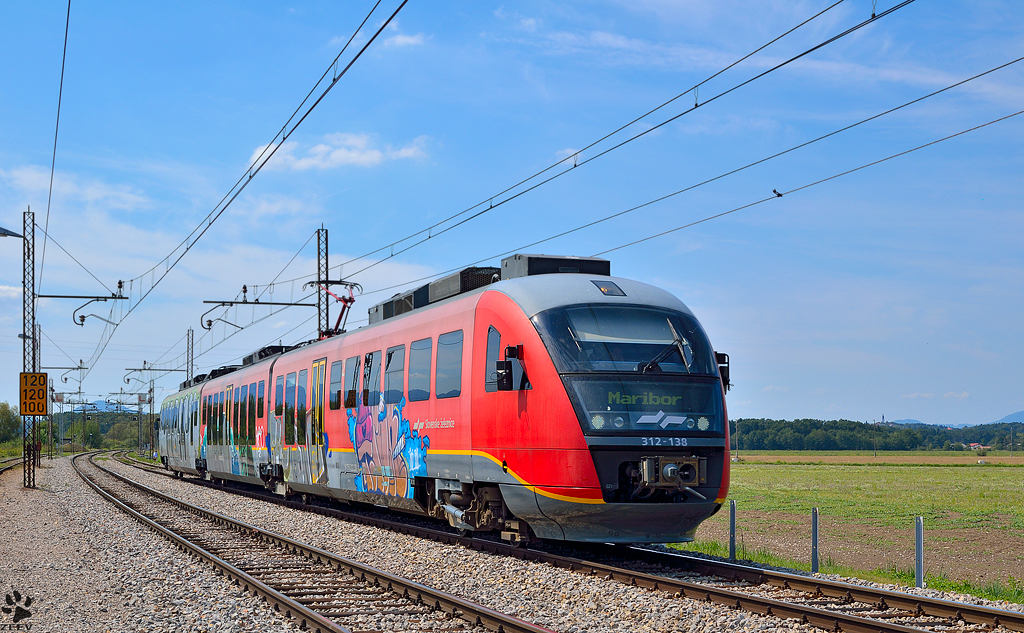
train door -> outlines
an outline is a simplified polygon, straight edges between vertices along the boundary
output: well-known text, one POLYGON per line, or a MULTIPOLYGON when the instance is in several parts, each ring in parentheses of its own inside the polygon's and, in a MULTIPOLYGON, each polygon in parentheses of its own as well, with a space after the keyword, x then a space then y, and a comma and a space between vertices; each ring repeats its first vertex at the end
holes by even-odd
POLYGON ((311 482, 324 485, 328 484, 326 474, 326 456, 324 430, 324 395, 326 371, 326 357, 313 362, 311 370, 309 425, 308 448, 311 482))
POLYGON ((285 399, 285 377, 282 373, 274 378, 274 404, 268 415, 268 447, 273 463, 284 466, 285 462, 283 443, 283 438, 285 399))
POLYGON ((186 437, 185 432, 185 428, 189 418, 189 413, 191 409, 191 395, 188 395, 181 399, 179 407, 180 411, 178 418, 178 458, 183 462, 185 458, 185 444, 186 437))

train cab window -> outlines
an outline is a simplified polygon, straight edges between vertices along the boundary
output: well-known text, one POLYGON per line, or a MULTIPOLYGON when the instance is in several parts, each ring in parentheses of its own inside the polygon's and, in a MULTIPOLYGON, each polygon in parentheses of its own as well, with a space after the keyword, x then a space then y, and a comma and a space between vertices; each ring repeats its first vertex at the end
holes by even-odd
POLYGON ((329 406, 331 410, 337 410, 341 408, 342 396, 342 379, 343 373, 342 371, 343 365, 341 360, 332 362, 330 372, 330 381, 329 406))
POLYGON ((345 408, 355 408, 357 405, 357 398, 358 384, 361 364, 359 356, 348 358, 345 362, 345 371, 344 375, 346 380, 345 385, 346 385, 345 408))
POLYGON ((248 392, 249 388, 248 385, 241 385, 238 403, 239 405, 239 445, 251 445, 248 434, 248 415, 249 401, 248 392))
POLYGON ((446 398, 459 397, 461 390, 463 335, 463 330, 459 330, 438 336, 438 345, 435 380, 435 394, 437 398, 446 398))
POLYGON ((276 376, 275 401, 275 409, 274 414, 277 416, 283 416, 284 412, 284 375, 276 376))
POLYGON ((432 350, 432 340, 428 338, 412 342, 410 346, 409 358, 408 401, 424 401, 429 399, 430 389, 431 358, 432 350))
POLYGON ((375 351, 364 356, 363 379, 363 402, 364 406, 376 406, 380 404, 381 361, 381 351, 375 351))
POLYGON ((404 391, 405 345, 393 347, 388 349, 385 356, 385 364, 384 395, 386 404, 397 404, 403 399, 404 391))
POLYGON ((295 443, 295 414, 296 392, 296 372, 288 373, 285 379, 285 414, 284 419, 285 439, 284 443, 290 445, 295 443))
POLYGON ((308 370, 304 369, 298 372, 298 377, 296 401, 297 443, 303 445, 307 444, 306 431, 307 405, 308 370))
POLYGON ((495 328, 491 326, 488 331, 486 347, 486 356, 484 372, 485 378, 485 392, 497 392, 497 374, 495 370, 496 363, 499 359, 501 339, 500 332, 495 328))
POLYGON ((260 380, 258 384, 257 411, 257 418, 262 419, 264 416, 264 403, 265 381, 260 380))

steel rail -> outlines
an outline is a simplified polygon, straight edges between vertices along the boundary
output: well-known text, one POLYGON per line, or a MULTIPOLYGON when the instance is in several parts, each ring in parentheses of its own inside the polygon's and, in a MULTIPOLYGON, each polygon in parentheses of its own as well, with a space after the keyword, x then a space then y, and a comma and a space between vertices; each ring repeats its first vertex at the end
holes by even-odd
POLYGON ((730 578, 823 595, 823 596, 876 605, 880 608, 893 608, 923 615, 961 620, 968 624, 982 624, 992 626, 1002 626, 1011 630, 1024 631, 1024 613, 927 597, 901 592, 864 586, 773 570, 763 569, 722 561, 710 560, 687 555, 655 551, 633 546, 629 551, 638 558, 648 562, 672 565, 684 565, 696 571, 730 578))
MULTIPOLYGON (((881 610, 900 609, 914 616, 929 616, 1024 631, 1024 613, 928 597, 814 577, 634 547, 628 548, 599 545, 588 548, 598 554, 620 558, 629 557, 670 567, 804 592, 844 601, 869 604, 881 610)), ((583 573, 601 576, 631 585, 666 591, 683 596, 704 599, 762 614, 778 615, 786 611, 778 605, 785 605, 790 609, 811 609, 781 602, 658 575, 639 572, 536 549, 519 547, 502 542, 462 536, 438 529, 286 500, 271 494, 239 489, 202 480, 186 479, 195 484, 284 506, 447 544, 459 545, 478 551, 509 556, 523 560, 545 563, 583 573)), ((882 621, 815 609, 817 621, 824 622, 823 613, 832 617, 826 628, 838 626, 845 631, 869 633, 885 631, 902 632, 922 630, 882 621), (847 626, 840 626, 845 616, 847 626)), ((126 456, 138 467, 173 478, 171 472, 126 456)), ((803 620, 802 614, 794 618, 803 620)))
POLYGON ((283 612, 285 616, 298 621, 303 628, 312 628, 318 633, 353 633, 348 629, 341 627, 242 571, 220 558, 186 539, 135 510, 101 487, 81 470, 77 462, 80 457, 89 457, 90 463, 106 473, 114 474, 94 463, 91 458, 97 453, 84 453, 72 457, 72 464, 81 478, 98 493, 127 515, 153 530, 180 548, 193 554, 212 565, 230 580, 240 585, 247 591, 263 597, 277 612, 283 612))
MULTIPOLYGON (((377 569, 280 534, 274 533, 205 508, 200 507, 159 491, 91 462, 105 473, 146 493, 178 506, 190 512, 235 530, 251 534, 257 534, 265 541, 318 562, 325 563, 336 569, 345 571, 362 580, 376 584, 415 602, 420 602, 440 611, 454 615, 472 624, 503 633, 553 633, 549 630, 448 593, 377 569)), ((274 593, 274 601, 283 602, 306 617, 305 612, 321 620, 336 628, 325 628, 324 631, 346 630, 252 578, 253 585, 261 592, 264 587, 274 593)), ((247 584, 252 577, 222 561, 215 563, 218 567, 230 566, 229 579, 244 578, 247 584)), ((201 556, 211 561, 220 559, 190 543, 189 548, 204 552, 201 556)), ((158 525, 146 519, 147 524, 158 525)), ((175 535, 177 540, 188 542, 175 535)))

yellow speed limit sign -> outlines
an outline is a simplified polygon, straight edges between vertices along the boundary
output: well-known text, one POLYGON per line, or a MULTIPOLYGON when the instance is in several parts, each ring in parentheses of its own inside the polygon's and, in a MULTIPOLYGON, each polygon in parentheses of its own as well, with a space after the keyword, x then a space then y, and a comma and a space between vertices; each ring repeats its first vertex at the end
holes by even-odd
POLYGON ((20 414, 24 416, 44 416, 48 414, 47 384, 47 373, 32 373, 22 372, 20 376, 20 414))

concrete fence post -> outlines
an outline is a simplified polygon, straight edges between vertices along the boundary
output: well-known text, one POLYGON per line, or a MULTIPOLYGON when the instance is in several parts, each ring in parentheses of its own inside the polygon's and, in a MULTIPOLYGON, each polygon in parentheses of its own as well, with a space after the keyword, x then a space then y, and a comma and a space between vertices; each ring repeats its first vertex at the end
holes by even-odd
POLYGON ((729 553, 729 561, 736 561, 736 500, 730 500, 730 530, 729 553))
POLYGON ((811 523, 811 573, 818 573, 819 569, 819 551, 818 547, 819 525, 819 511, 817 507, 812 508, 811 523))
POLYGON ((915 554, 915 570, 916 588, 924 588, 924 570, 923 517, 918 515, 915 520, 916 543, 915 554))

